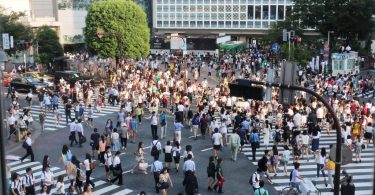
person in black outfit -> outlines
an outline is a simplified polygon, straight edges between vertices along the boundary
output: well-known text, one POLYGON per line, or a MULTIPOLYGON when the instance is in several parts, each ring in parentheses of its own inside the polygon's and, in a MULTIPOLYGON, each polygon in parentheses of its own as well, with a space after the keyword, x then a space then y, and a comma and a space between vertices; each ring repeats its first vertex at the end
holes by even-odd
MULTIPOLYGON (((99 144, 100 134, 98 133, 98 129, 96 128, 94 128, 94 132, 92 133, 90 137, 91 141, 90 146, 91 144, 92 150, 92 158, 95 158, 94 154, 95 154, 96 151, 96 154, 99 149, 99 144)), ((99 158, 99 153, 98 155, 98 160, 99 158)))
POLYGON ((353 183, 352 182, 352 177, 353 176, 349 175, 348 174, 346 182, 342 183, 341 186, 341 195, 355 195, 355 187, 353 183))
POLYGON ((196 176, 195 176, 191 170, 189 170, 185 173, 185 177, 183 181, 183 185, 185 186, 185 191, 187 195, 194 195, 198 190, 198 184, 196 176))
POLYGON ((72 120, 71 115, 71 111, 72 107, 71 102, 69 99, 67 104, 65 104, 65 108, 66 122, 68 125, 68 117, 71 121, 72 120))

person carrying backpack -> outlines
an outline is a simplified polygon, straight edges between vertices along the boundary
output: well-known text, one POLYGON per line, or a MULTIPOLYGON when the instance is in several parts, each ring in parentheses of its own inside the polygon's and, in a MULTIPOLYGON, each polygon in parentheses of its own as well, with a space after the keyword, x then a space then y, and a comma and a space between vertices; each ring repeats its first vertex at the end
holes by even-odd
POLYGON ((252 185, 254 192, 260 188, 260 183, 261 179, 260 178, 261 171, 258 167, 256 171, 256 172, 253 173, 251 177, 251 180, 248 182, 252 185))
POLYGON ((159 159, 159 156, 161 152, 162 148, 160 141, 158 140, 158 136, 156 136, 156 139, 152 141, 151 146, 151 156, 155 157, 153 158, 155 159, 159 159))
POLYGON ((272 184, 272 182, 271 178, 268 173, 268 168, 267 164, 269 156, 269 150, 265 150, 264 153, 264 154, 261 159, 258 160, 258 167, 263 174, 263 171, 268 181, 272 184))
POLYGON ((254 162, 255 160, 256 152, 257 148, 261 147, 260 146, 259 140, 260 141, 259 135, 256 129, 253 129, 253 132, 251 136, 250 137, 250 142, 252 150, 252 157, 254 162))

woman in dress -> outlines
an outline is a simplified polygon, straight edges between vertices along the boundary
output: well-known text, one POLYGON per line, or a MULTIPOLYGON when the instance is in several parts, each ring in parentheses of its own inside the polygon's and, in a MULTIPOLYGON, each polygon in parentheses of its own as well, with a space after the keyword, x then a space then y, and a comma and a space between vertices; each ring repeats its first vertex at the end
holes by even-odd
POLYGON ((60 112, 56 107, 54 108, 53 109, 53 113, 55 120, 55 125, 58 127, 60 127, 60 112))
MULTIPOLYGON (((138 144, 138 148, 136 152, 134 154, 136 158, 135 161, 136 159, 136 164, 131 171, 132 175, 134 172, 134 171, 139 169, 140 167, 140 163, 142 163, 144 159, 145 152, 144 151, 144 144, 143 142, 139 142, 138 144)), ((144 171, 145 174, 147 174, 147 171, 144 171)))
POLYGON ((165 167, 169 169, 170 164, 172 161, 172 147, 170 141, 167 141, 166 145, 163 150, 163 151, 165 155, 165 160, 164 158, 165 163, 165 167))

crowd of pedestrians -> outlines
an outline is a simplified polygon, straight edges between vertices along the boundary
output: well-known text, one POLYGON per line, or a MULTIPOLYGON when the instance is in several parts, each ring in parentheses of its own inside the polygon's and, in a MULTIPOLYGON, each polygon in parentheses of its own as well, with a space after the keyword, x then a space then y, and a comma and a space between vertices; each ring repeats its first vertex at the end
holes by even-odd
MULTIPOLYGON (((122 153, 126 151, 128 142, 137 143, 138 147, 134 154, 135 161, 131 173, 152 174, 155 182, 155 191, 164 195, 174 186, 173 178, 169 173, 173 168, 176 172, 180 172, 180 160, 182 159, 183 184, 186 193, 190 195, 198 193, 195 158, 193 153, 194 143, 182 139, 182 134, 190 134, 195 140, 200 139, 212 145, 213 151, 207 162, 208 190, 223 193, 225 181, 224 159, 222 154, 222 148, 228 146, 231 152, 231 159, 234 163, 245 144, 250 144, 252 151, 252 160, 258 162, 258 170, 250 176, 250 182, 255 194, 269 194, 264 187, 263 174, 271 184, 273 178, 281 174, 290 175, 291 185, 298 187, 303 177, 299 171, 300 165, 299 160, 316 161, 317 167, 317 177, 328 175, 327 186, 333 187, 332 175, 335 165, 326 152, 329 148, 321 147, 319 141, 322 136, 322 128, 332 132, 333 122, 325 107, 314 98, 301 93, 291 105, 278 104, 278 90, 273 90, 271 101, 244 100, 231 96, 228 84, 238 78, 265 80, 267 71, 272 65, 275 69, 281 65, 273 62, 271 51, 256 46, 234 55, 226 54, 220 59, 204 55, 178 57, 170 55, 161 55, 155 59, 151 57, 131 63, 125 62, 106 80, 99 83, 78 81, 72 84, 62 79, 56 85, 57 92, 40 92, 35 100, 39 101, 41 109, 39 118, 42 128, 46 112, 53 112, 57 127, 61 123, 60 119, 64 118, 69 127, 70 146, 63 145, 61 158, 66 168, 67 176, 71 182, 66 193, 62 177, 54 178, 47 162, 43 170, 41 190, 42 194, 50 194, 54 183, 58 194, 72 193, 90 194, 95 185, 90 179, 92 172, 98 170, 92 159, 97 157, 106 174, 108 182, 123 185, 122 153), (92 117, 94 112, 99 112, 107 105, 118 106, 117 118, 108 119, 104 127, 98 127, 92 117), (81 163, 68 147, 81 146, 86 142, 90 142, 92 153, 87 153, 81 163), (136 136, 143 121, 150 122, 150 137, 153 141, 148 144, 136 136), (266 149, 262 158, 256 160, 256 151, 263 145, 266 149), (148 172, 149 162, 145 161, 148 153, 154 159, 148 172), (289 173, 286 166, 293 164, 295 169, 289 173), (168 121, 168 116, 174 116, 173 126, 168 121), (216 80, 217 85, 210 84, 207 78, 216 80), (58 106, 64 107, 65 113, 59 113, 58 106), (173 137, 167 137, 167 131, 173 131, 173 137), (284 150, 279 153, 277 145, 282 145, 284 150), (150 152, 145 150, 145 145, 150 145, 150 152), (84 132, 85 127, 89 127, 90 133, 84 132), (181 144, 186 145, 184 151, 181 144), (211 75, 214 70, 216 75, 211 75)), ((333 95, 329 96, 330 103, 341 120, 343 140, 355 153, 356 163, 361 163, 361 150, 368 148, 373 139, 373 115, 375 111, 375 104, 368 102, 360 103, 357 98, 347 99, 359 87, 363 93, 373 88, 373 79, 369 77, 355 80, 353 76, 345 75, 334 78, 310 77, 302 68, 298 78, 301 85, 311 84, 320 93, 333 91, 333 95), (339 93, 345 98, 340 98, 339 93)), ((27 130, 33 120, 30 116, 30 110, 26 109, 20 115, 17 92, 11 92, 12 108, 8 110, 7 121, 11 135, 19 129, 20 134, 26 130, 25 148, 27 153, 21 160, 30 155, 34 162, 32 147, 31 132, 27 130)), ((12 174, 10 186, 11 194, 17 194, 21 191, 29 191, 32 195, 33 178, 28 177, 30 169, 26 169, 27 175, 21 178, 17 173, 12 174)), ((32 93, 29 97, 31 104, 34 97, 32 93)))

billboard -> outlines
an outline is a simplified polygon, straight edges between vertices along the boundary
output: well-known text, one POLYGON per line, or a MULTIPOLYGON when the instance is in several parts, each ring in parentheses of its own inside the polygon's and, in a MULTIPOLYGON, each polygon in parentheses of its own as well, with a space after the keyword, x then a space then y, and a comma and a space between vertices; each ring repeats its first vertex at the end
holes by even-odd
POLYGON ((187 41, 187 49, 190 50, 216 50, 217 48, 216 39, 214 38, 188 38, 187 41))
POLYGON ((151 49, 169 49, 171 48, 170 41, 166 39, 162 38, 151 38, 150 43, 151 41, 151 49))

